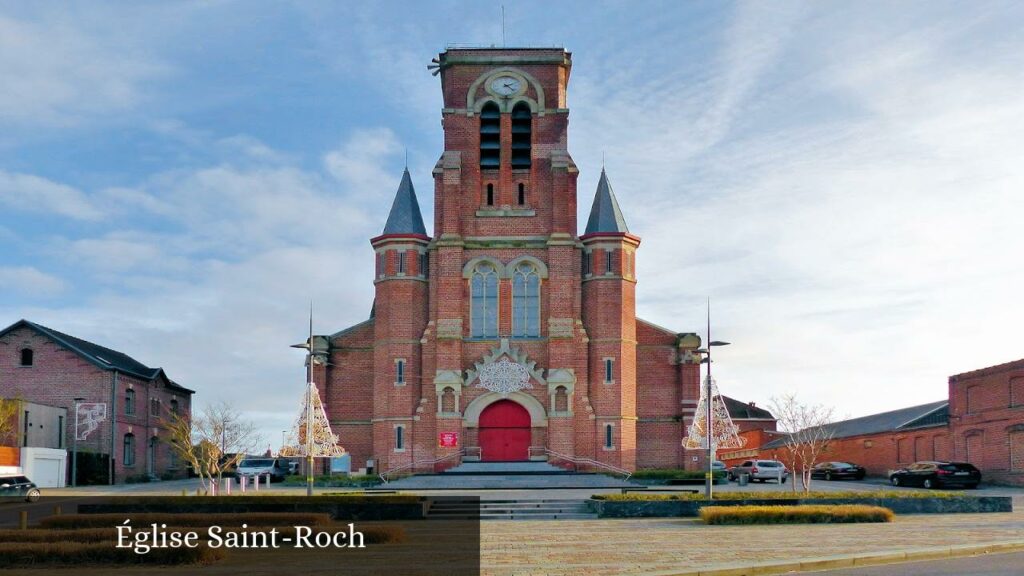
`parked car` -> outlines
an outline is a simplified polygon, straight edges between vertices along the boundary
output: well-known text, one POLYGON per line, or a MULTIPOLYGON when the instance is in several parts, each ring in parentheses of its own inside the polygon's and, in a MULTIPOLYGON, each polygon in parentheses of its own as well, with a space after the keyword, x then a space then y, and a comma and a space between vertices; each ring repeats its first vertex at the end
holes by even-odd
POLYGON ((38 487, 30 479, 23 475, 4 475, 0 477, 0 497, 18 497, 23 498, 29 502, 35 502, 39 500, 41 493, 38 487))
POLYGON ((963 486, 970 489, 976 489, 981 480, 981 473, 973 464, 962 462, 923 461, 916 462, 908 467, 891 472, 889 478, 892 486, 921 486, 928 489, 950 486, 963 486))
POLYGON ((828 481, 846 478, 850 479, 861 480, 866 476, 866 468, 849 462, 843 462, 834 461, 820 463, 814 466, 811 471, 811 478, 820 478, 828 481))
POLYGON ((713 472, 721 471, 725 471, 726 467, 725 463, 719 460, 714 460, 711 467, 713 472))
POLYGON ((730 469, 728 475, 729 480, 736 480, 743 474, 749 475, 750 481, 754 482, 759 481, 764 482, 768 480, 776 480, 780 483, 785 483, 789 476, 789 472, 783 463, 775 460, 748 460, 730 469))
POLYGON ((280 459, 268 457, 256 457, 244 459, 240 462, 236 471, 236 482, 240 484, 242 476, 251 480, 256 477, 269 477, 271 482, 283 481, 289 473, 289 465, 287 461, 280 459))

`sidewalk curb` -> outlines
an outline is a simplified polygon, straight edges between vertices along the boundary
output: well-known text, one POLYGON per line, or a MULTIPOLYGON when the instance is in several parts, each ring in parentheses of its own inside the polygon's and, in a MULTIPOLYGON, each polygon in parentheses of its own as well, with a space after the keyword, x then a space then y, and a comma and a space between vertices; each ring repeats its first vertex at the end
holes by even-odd
POLYGON ((872 553, 829 556, 796 560, 741 565, 737 564, 699 570, 662 572, 651 573, 659 576, 760 576, 798 572, 808 572, 833 569, 862 567, 898 563, 1009 552, 1024 551, 1024 540, 991 543, 920 548, 872 553))

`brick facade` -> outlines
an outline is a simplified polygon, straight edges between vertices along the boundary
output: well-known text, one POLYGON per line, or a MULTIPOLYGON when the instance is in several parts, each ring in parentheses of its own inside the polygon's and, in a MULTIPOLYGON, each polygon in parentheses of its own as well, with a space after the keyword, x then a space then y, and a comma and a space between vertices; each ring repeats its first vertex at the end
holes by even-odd
POLYGON ((463 449, 468 457, 480 456, 479 421, 487 406, 506 396, 482 387, 478 371, 506 359, 529 372, 529 387, 506 395, 530 413, 530 457, 559 461, 560 456, 592 459, 629 470, 648 467, 700 467, 680 444, 699 397, 699 337, 658 327, 635 317, 636 267, 641 238, 626 231, 600 229, 580 235, 577 223, 577 168, 568 152, 567 86, 571 67, 571 55, 560 49, 452 49, 440 55, 444 150, 435 168, 433 237, 420 231, 419 208, 401 204, 416 195, 405 178, 383 234, 371 240, 376 260, 374 313, 370 320, 327 337, 329 362, 313 369, 331 422, 358 469, 372 459, 381 471, 421 462, 437 468, 457 463, 463 449), (516 333, 514 283, 520 265, 539 276, 539 325, 535 333, 516 333), (494 330, 488 332, 479 312, 474 321, 473 274, 481 266, 496 273, 494 330), (438 434, 458 432, 458 447, 440 448, 438 434), (397 428, 402 427, 403 447, 397 447, 397 428), (402 381, 396 380, 397 363, 402 362, 402 381), (499 93, 505 83, 511 93, 499 93))
MULTIPOLYGON (((113 454, 114 482, 121 483, 129 476, 145 474, 159 476, 165 473, 184 478, 185 464, 173 461, 160 420, 174 405, 181 414, 190 414, 192 391, 173 383, 160 369, 148 369, 149 373, 132 374, 114 367, 101 367, 74 345, 78 340, 25 321, 21 321, 0 332, 0 397, 13 398, 67 409, 65 449, 71 450, 73 435, 75 398, 81 398, 82 403, 107 403, 107 419, 85 439, 77 441, 77 448, 81 453, 113 454), (126 446, 125 437, 132 434, 134 463, 125 463, 126 446), (22 366, 22 350, 32 350, 31 366, 22 366), (134 397, 134 410, 127 414, 126 401, 130 395, 134 397), (153 458, 149 457, 149 442, 154 442, 153 458)), ((125 356, 110 350, 111 362, 125 356)))
POLYGON ((956 460, 969 461, 981 469, 986 479, 1009 484, 1024 485, 1024 359, 949 377, 951 457, 956 460))

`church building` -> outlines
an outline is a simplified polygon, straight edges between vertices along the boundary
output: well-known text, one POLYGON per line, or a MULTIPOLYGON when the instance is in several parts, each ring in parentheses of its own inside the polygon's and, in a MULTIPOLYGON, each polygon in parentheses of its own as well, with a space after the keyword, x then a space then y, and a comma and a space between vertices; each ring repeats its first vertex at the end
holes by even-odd
POLYGON ((312 337, 313 373, 329 419, 356 468, 371 465, 379 471, 443 469, 467 460, 574 462, 592 469, 693 468, 703 465, 700 451, 688 452, 680 446, 699 399, 701 339, 694 333, 672 331, 635 317, 635 302, 641 237, 630 231, 603 168, 588 218, 581 230, 577 220, 577 167, 568 151, 570 53, 560 49, 490 49, 448 49, 435 60, 443 94, 444 149, 433 170, 434 223, 430 234, 424 224, 410 172, 406 169, 381 234, 369 240, 376 258, 375 296, 370 319, 332 334, 312 337))

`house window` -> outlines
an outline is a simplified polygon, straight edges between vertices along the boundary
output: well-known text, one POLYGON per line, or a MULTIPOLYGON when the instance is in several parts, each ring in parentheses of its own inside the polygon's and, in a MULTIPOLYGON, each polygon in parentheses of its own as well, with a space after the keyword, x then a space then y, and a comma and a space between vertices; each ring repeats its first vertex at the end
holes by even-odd
POLYGON ((396 385, 405 385, 405 359, 396 359, 395 362, 396 385))
POLYGON ((485 169, 498 169, 500 165, 500 138, 501 124, 499 107, 493 102, 489 102, 481 108, 480 119, 480 168, 485 169))
POLYGON ((513 308, 512 329, 514 337, 540 337, 540 278, 536 266, 526 261, 517 265, 513 275, 513 308))
POLYGON ((475 338, 496 338, 498 331, 498 272, 495 266, 488 262, 482 262, 474 268, 471 278, 471 335, 475 338))
POLYGON ((160 401, 154 397, 150 402, 151 410, 151 415, 156 416, 160 416, 160 401))
POLYGON ((488 183, 486 189, 486 196, 485 201, 487 206, 494 206, 494 188, 492 183, 488 183))
POLYGON ((179 458, 177 452, 172 444, 168 442, 167 446, 168 454, 168 464, 169 468, 174 469, 178 467, 179 458))
POLYGON ((613 366, 614 360, 611 358, 604 358, 604 383, 613 383, 613 366))
POLYGON ((133 389, 127 389, 125 395, 125 415, 135 415, 135 393, 133 389))
POLYGON ((613 272, 613 250, 606 250, 605 258, 605 271, 608 275, 613 272))
POLYGON ((20 365, 26 367, 33 366, 34 360, 34 354, 33 349, 25 348, 20 351, 20 365))
POLYGON ((424 252, 419 254, 419 273, 421 277, 425 278, 429 277, 429 258, 428 253, 424 252))
POLYGON ((395 427, 395 452, 404 451, 404 425, 399 425, 395 427))
POLYGON ((135 466, 135 437, 131 432, 124 435, 123 446, 123 462, 124 466, 135 466))
POLYGON ((179 404, 177 399, 172 399, 170 402, 170 411, 172 414, 177 415, 179 410, 179 404))
POLYGON ((513 169, 522 168, 530 168, 531 162, 531 133, 532 113, 528 104, 524 102, 520 102, 514 106, 511 116, 512 140, 511 146, 512 150, 512 157, 511 164, 513 169))
POLYGON ((605 424, 605 431, 604 446, 607 450, 614 447, 613 438, 613 424, 605 424))
POLYGON ((526 198, 525 183, 518 183, 518 203, 521 207, 526 204, 526 198))

